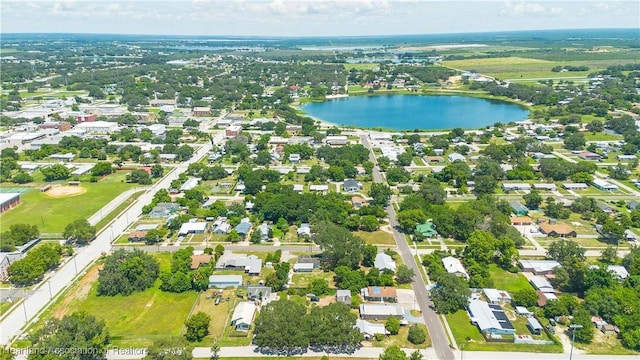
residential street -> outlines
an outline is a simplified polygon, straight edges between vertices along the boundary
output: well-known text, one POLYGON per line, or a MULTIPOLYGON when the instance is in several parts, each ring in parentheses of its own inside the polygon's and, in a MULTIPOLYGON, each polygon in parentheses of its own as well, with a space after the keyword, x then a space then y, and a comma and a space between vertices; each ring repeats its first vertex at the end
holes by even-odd
MULTIPOLYGON (((443 360, 454 360, 454 355, 450 347, 449 342, 439 318, 434 309, 420 272, 410 248, 404 236, 396 228, 398 224, 396 220, 396 212, 391 204, 386 207, 389 219, 389 224, 392 229, 398 248, 400 254, 405 264, 412 269, 415 275, 413 279, 413 288, 426 324, 432 343, 436 358, 443 360)), ((382 183, 384 182, 379 170, 375 156, 366 135, 361 135, 362 144, 370 150, 370 159, 375 165, 373 169, 373 180, 377 183, 382 183)))

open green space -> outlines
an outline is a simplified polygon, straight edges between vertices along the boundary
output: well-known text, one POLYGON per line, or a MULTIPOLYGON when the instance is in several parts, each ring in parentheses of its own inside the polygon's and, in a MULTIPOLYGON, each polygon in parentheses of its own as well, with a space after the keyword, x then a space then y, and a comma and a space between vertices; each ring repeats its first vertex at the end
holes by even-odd
MULTIPOLYGON (((182 335, 183 326, 198 295, 195 291, 190 291, 178 294, 174 293, 164 292, 159 289, 160 280, 150 289, 127 296, 97 296, 97 276, 99 264, 89 270, 87 274, 78 282, 73 285, 40 317, 40 321, 34 326, 38 326, 51 317, 61 317, 76 311, 84 311, 100 319, 104 320, 109 331, 112 344, 121 347, 129 346, 140 347, 148 346, 158 338, 182 335)), ((170 270, 171 255, 166 252, 153 255, 160 261, 160 271, 170 270)))
POLYGON ((518 273, 511 273, 505 270, 501 269, 495 264, 490 264, 488 270, 490 275, 493 282, 493 286, 497 289, 505 290, 510 292, 514 292, 522 289, 526 289, 531 288, 531 286, 526 278, 522 274, 518 273))
POLYGON ((408 337, 409 326, 401 326, 399 331, 397 335, 390 335, 386 337, 381 341, 372 341, 373 346, 380 347, 398 346, 402 348, 416 349, 420 349, 425 348, 431 346, 431 340, 428 334, 426 326, 422 324, 418 324, 425 332, 427 334, 425 342, 422 344, 415 345, 408 341, 407 337, 408 337))
POLYGON ((13 209, 2 214, 0 218, 0 225, 4 228, 17 223, 25 223, 37 225, 40 231, 46 233, 62 233, 67 224, 75 219, 88 218, 121 193, 138 185, 125 182, 125 171, 119 171, 104 178, 97 183, 83 182, 80 186, 87 191, 76 196, 53 197, 41 192, 39 188, 35 188, 21 195, 21 204, 13 209))
POLYGON ((376 231, 372 232, 361 231, 353 232, 353 234, 363 239, 367 244, 380 245, 396 245, 395 239, 392 234, 386 232, 381 230, 376 231))

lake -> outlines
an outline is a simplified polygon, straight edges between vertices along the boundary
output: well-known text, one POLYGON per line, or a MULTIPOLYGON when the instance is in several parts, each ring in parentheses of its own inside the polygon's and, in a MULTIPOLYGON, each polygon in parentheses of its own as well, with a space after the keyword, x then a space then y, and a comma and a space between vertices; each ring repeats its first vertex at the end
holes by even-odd
POLYGON ((309 115, 315 118, 338 125, 372 128, 379 127, 396 130, 413 130, 417 128, 424 130, 437 130, 457 128, 471 129, 484 127, 498 122, 505 123, 512 121, 521 121, 528 118, 529 110, 516 104, 503 101, 460 96, 391 95, 379 95, 375 96, 359 96, 329 100, 318 103, 310 103, 303 105, 301 109, 309 115))

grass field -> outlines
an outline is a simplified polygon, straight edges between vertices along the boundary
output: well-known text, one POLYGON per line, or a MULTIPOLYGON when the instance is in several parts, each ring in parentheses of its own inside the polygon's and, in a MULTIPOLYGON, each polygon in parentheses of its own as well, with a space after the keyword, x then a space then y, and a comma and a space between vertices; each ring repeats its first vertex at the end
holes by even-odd
POLYGON ((605 69, 607 66, 624 63, 629 63, 629 60, 614 60, 566 61, 550 61, 537 59, 517 57, 501 57, 499 58, 471 59, 450 61, 443 62, 444 66, 470 71, 473 70, 479 73, 505 80, 511 80, 549 78, 576 78, 574 79, 584 78, 594 71, 605 69), (551 69, 556 66, 584 66, 589 66, 589 71, 567 72, 552 72, 551 69))
POLYGON ((361 231, 353 232, 353 234, 363 239, 367 244, 382 245, 396 245, 395 239, 392 234, 390 234, 381 230, 377 230, 379 231, 371 232, 361 231))
POLYGON ((491 280, 493 281, 493 286, 497 289, 505 290, 510 292, 514 292, 523 289, 531 288, 531 286, 527 280, 522 274, 518 273, 511 273, 502 269, 498 268, 497 264, 491 264, 488 269, 491 276, 491 280))
POLYGON ((427 348, 427 347, 431 346, 431 340, 428 334, 427 327, 423 324, 418 324, 427 334, 425 342, 422 344, 415 345, 408 341, 407 337, 408 337, 409 326, 402 326, 398 334, 396 335, 391 335, 387 336, 384 340, 380 341, 372 341, 373 346, 380 347, 387 347, 396 345, 402 348, 417 349, 427 348))
POLYGON ((83 182, 81 186, 87 191, 81 195, 55 198, 49 196, 35 188, 21 195, 21 204, 15 208, 2 214, 0 218, 0 226, 4 228, 17 223, 25 223, 37 225, 42 233, 58 233, 63 232, 66 225, 73 220, 81 218, 88 218, 121 193, 137 185, 124 182, 126 171, 119 171, 114 174, 107 176, 97 183, 83 182))
MULTIPOLYGON (((197 297, 197 293, 193 291, 177 294, 160 291, 158 287, 160 280, 156 282, 155 286, 142 292, 138 292, 128 296, 97 296, 97 289, 98 265, 95 265, 81 280, 75 284, 50 308, 40 318, 41 322, 53 316, 60 317, 75 311, 85 311, 105 321, 109 331, 112 344, 122 347, 127 346, 143 347, 149 345, 157 338, 180 335, 185 321, 197 297)), ((155 254, 160 262, 161 271, 170 269, 171 254, 155 254)))

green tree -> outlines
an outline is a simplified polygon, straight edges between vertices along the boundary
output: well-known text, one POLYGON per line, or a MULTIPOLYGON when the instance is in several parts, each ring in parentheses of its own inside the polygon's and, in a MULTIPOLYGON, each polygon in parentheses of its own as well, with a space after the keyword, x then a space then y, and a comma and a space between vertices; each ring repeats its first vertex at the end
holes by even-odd
POLYGON ((44 176, 46 181, 50 181, 63 180, 68 178, 71 176, 71 172, 68 168, 63 165, 59 164, 55 164, 50 166, 42 168, 40 171, 44 176))
POLYGON ((585 138, 583 133, 577 132, 565 137, 564 142, 565 148, 569 149, 570 150, 577 150, 582 149, 585 145, 586 143, 585 138))
POLYGON ((164 172, 164 168, 159 164, 154 164, 151 168, 151 176, 154 178, 159 178, 163 176, 164 172))
POLYGON ((128 295, 136 291, 141 291, 153 286, 158 276, 159 270, 159 266, 158 262, 155 258, 139 249, 135 249, 131 251, 127 251, 123 249, 119 249, 106 257, 104 267, 99 273, 97 293, 101 296, 114 296, 118 294, 128 295))
POLYGON ((574 241, 565 239, 560 239, 554 241, 549 247, 547 254, 548 257, 559 262, 559 263, 563 263, 569 259, 575 259, 579 261, 585 261, 585 249, 580 246, 579 244, 574 241))
POLYGON ((96 231, 96 227, 91 225, 86 219, 78 219, 68 224, 65 228, 63 235, 64 238, 71 242, 79 245, 83 245, 88 243, 95 239, 96 231))
POLYGON ((453 274, 444 273, 437 278, 438 287, 434 288, 431 292, 431 297, 437 312, 441 314, 449 314, 463 309, 467 306, 471 292, 465 281, 453 274))
POLYGON ((209 333, 209 324, 211 319, 205 312, 200 311, 193 315, 185 322, 186 330, 185 338, 191 342, 198 342, 203 340, 209 333))
POLYGON ((28 183, 33 181, 33 179, 31 175, 23 171, 19 171, 12 177, 11 181, 18 184, 23 184, 28 183))
POLYGON ((594 332, 594 326, 591 320, 591 316, 589 312, 585 309, 580 308, 573 313, 572 324, 580 325, 583 327, 575 330, 575 341, 581 343, 589 343, 593 340, 594 332))
POLYGON ((95 164, 91 171, 92 176, 101 176, 110 174, 113 172, 113 168, 111 163, 109 162, 103 161, 105 162, 99 162, 95 164))
POLYGON ((524 288, 514 292, 512 298, 513 302, 517 305, 528 307, 531 307, 536 305, 538 298, 538 296, 535 290, 531 288, 524 288))
POLYGON ((388 347, 384 350, 384 352, 379 356, 379 360, 407 360, 407 357, 405 352, 399 347, 395 345, 388 347))
POLYGON ((400 329, 400 321, 397 317, 391 316, 386 320, 385 325, 385 329, 392 335, 396 335, 399 333, 400 329))
POLYGON ((371 232, 376 231, 379 227, 380 225, 377 217, 373 215, 365 215, 367 216, 362 216, 360 220, 361 220, 362 228, 365 231, 371 232))
POLYGON ((409 209, 398 212, 397 216, 397 220, 400 226, 405 233, 413 233, 417 225, 424 223, 428 218, 422 209, 409 209))
POLYGON ((397 282, 400 284, 404 284, 412 282, 414 275, 415 275, 413 269, 409 268, 407 265, 403 264, 398 267, 398 268, 396 272, 397 282))
POLYGON ((419 192, 422 197, 430 204, 441 205, 445 203, 446 197, 446 191, 442 187, 440 183, 436 178, 428 177, 420 186, 419 192))
POLYGON ((309 326, 306 320, 306 310, 304 306, 298 303, 287 300, 279 300, 271 302, 262 308, 255 322, 255 326, 253 343, 263 351, 291 355, 307 349, 309 345, 309 326))
POLYGON ((373 265, 378 252, 378 250, 377 246, 369 244, 366 244, 363 251, 363 256, 362 265, 366 267, 372 267, 373 265))
POLYGON ((535 190, 532 190, 532 191, 522 197, 524 198, 526 207, 533 210, 538 209, 543 200, 542 196, 540 196, 539 192, 535 190))
POLYGON ((409 329, 408 334, 408 341, 415 345, 423 344, 426 340, 426 332, 420 325, 416 324, 412 324, 409 329))
POLYGON ((32 345, 44 349, 69 349, 82 350, 82 352, 63 352, 59 353, 35 352, 29 355, 28 359, 60 359, 64 360, 89 359, 95 359, 100 358, 106 352, 109 341, 109 334, 104 320, 99 319, 85 312, 75 312, 69 315, 65 315, 61 320, 54 318, 47 321, 44 327, 35 332, 31 337, 32 345))
POLYGON ((192 353, 193 349, 183 338, 177 337, 164 337, 154 341, 152 345, 147 348, 147 354, 145 358, 147 360, 189 360, 193 359, 192 353))
POLYGON ((371 202, 371 205, 387 206, 390 198, 393 193, 387 185, 383 184, 374 183, 371 187, 369 192, 369 196, 373 198, 371 202))
POLYGON ((352 234, 347 229, 331 223, 325 222, 317 223, 313 228, 313 233, 317 234, 314 238, 315 243, 319 245, 323 251, 323 256, 327 269, 334 269, 339 266, 344 265, 354 269, 358 267, 363 258, 364 245, 364 241, 360 238, 352 234))

